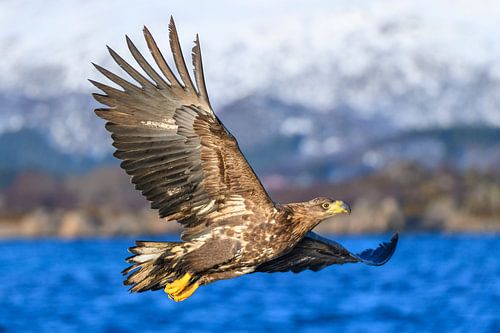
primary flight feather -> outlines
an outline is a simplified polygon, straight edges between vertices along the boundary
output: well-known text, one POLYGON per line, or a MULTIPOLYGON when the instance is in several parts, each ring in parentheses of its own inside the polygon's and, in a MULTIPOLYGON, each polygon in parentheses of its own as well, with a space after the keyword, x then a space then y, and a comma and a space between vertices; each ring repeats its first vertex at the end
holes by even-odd
POLYGON ((374 250, 367 250, 358 255, 350 252, 337 243, 323 238, 310 231, 323 220, 338 214, 350 213, 350 207, 344 202, 327 198, 317 198, 307 202, 280 205, 272 201, 265 189, 239 149, 237 142, 216 116, 210 104, 204 79, 199 39, 197 35, 192 52, 194 83, 186 67, 173 18, 169 25, 170 47, 178 76, 171 70, 148 29, 144 27, 144 37, 159 72, 151 66, 127 36, 126 41, 131 54, 146 76, 134 68, 108 46, 109 53, 115 61, 136 83, 132 83, 97 65, 97 70, 122 89, 118 89, 90 80, 103 93, 93 94, 94 98, 107 107, 94 110, 96 114, 107 121, 106 129, 112 133, 113 145, 116 149, 114 156, 122 160, 121 166, 131 177, 132 184, 151 202, 151 208, 159 210, 159 215, 169 221, 178 221, 184 227, 180 242, 159 242, 137 241, 129 250, 133 255, 126 260, 132 265, 123 271, 127 277, 124 283, 131 286, 131 291, 138 292, 162 289, 175 301, 185 300, 201 285, 254 272, 301 271, 307 269, 318 270, 332 264, 363 262, 370 265, 382 265, 391 258, 397 243, 397 235, 374 250))

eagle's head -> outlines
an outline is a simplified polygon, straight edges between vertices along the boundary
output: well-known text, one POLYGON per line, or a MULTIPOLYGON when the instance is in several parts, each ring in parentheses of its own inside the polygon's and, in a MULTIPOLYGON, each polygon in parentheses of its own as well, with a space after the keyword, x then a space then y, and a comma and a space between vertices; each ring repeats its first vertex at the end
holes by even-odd
POLYGON ((298 223, 302 228, 310 230, 311 229, 324 220, 339 214, 351 214, 351 207, 344 201, 327 198, 323 197, 319 197, 309 201, 300 203, 294 203, 285 205, 290 209, 292 220, 298 223))
POLYGON ((309 201, 306 204, 309 214, 314 216, 320 221, 336 215, 343 214, 350 214, 351 210, 350 206, 346 202, 323 197, 319 197, 309 201))

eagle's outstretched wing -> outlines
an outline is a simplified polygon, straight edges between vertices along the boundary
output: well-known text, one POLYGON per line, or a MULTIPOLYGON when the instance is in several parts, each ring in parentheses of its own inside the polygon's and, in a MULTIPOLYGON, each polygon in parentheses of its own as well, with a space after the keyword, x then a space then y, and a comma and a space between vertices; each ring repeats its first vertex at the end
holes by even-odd
POLYGON ((379 266, 385 264, 391 257, 395 251, 398 240, 398 233, 394 234, 389 242, 383 242, 375 249, 368 249, 358 254, 352 253, 338 243, 320 236, 310 231, 291 251, 279 257, 258 266, 256 272, 283 272, 290 271, 297 273, 309 269, 313 271, 318 271, 330 265, 335 264, 353 263, 360 262, 370 265, 379 266))
POLYGON ((147 28, 143 27, 145 39, 154 60, 163 75, 159 74, 144 58, 130 39, 126 38, 130 52, 147 77, 135 69, 110 48, 109 52, 116 62, 138 85, 134 84, 95 64, 97 70, 123 89, 118 89, 91 80, 91 82, 105 94, 94 94, 95 99, 108 107, 94 110, 98 116, 108 121, 106 127, 112 134, 115 156, 123 161, 120 166, 130 175, 135 186, 151 203, 151 208, 158 209, 161 217, 178 221, 187 229, 182 238, 187 239, 218 221, 232 217, 252 214, 256 211, 273 211, 274 204, 242 154, 235 139, 217 118, 210 105, 205 84, 198 36, 192 51, 195 86, 185 64, 173 19, 169 23, 170 43, 175 65, 180 76, 179 80, 166 62, 147 28))

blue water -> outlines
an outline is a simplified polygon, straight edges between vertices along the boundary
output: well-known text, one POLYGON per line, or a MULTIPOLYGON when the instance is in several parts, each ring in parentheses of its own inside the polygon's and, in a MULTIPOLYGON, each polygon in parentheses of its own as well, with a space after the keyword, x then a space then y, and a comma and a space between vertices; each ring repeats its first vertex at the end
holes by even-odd
MULTIPOLYGON (((181 303, 173 303, 162 291, 131 295, 121 283, 120 270, 125 267, 126 248, 132 244, 133 239, 102 239, 71 241, 48 240, 0 242, 0 332, 183 332, 471 332, 500 332, 500 236, 482 235, 445 236, 441 235, 402 235, 395 256, 383 267, 371 267, 358 264, 330 267, 320 272, 255 274, 202 287, 189 299, 181 303)), ((350 249, 359 250, 376 245, 390 236, 334 237, 350 249)))

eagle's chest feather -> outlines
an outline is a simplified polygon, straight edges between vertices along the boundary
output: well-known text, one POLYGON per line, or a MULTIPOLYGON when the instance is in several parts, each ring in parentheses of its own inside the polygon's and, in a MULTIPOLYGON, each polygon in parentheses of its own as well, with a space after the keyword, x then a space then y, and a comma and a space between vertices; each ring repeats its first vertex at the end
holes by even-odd
POLYGON ((232 236, 240 242, 240 249, 238 255, 238 261, 250 265, 254 265, 271 259, 291 249, 304 236, 307 231, 300 230, 297 226, 284 218, 273 218, 263 222, 246 226, 246 228, 242 228, 232 236))

